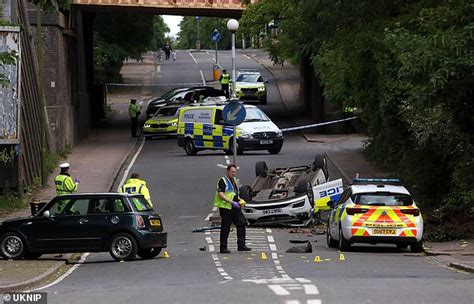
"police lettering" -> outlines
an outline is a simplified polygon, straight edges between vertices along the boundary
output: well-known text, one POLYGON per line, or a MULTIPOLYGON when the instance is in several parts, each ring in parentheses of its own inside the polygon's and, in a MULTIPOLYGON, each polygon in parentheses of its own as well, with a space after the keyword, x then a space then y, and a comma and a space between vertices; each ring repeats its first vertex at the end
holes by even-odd
POLYGON ((194 114, 184 114, 184 118, 187 119, 193 119, 194 118, 194 114))
POLYGON ((320 190, 319 194, 321 198, 324 197, 334 195, 340 193, 341 193, 341 187, 335 187, 337 188, 332 188, 327 190, 321 191, 320 190))

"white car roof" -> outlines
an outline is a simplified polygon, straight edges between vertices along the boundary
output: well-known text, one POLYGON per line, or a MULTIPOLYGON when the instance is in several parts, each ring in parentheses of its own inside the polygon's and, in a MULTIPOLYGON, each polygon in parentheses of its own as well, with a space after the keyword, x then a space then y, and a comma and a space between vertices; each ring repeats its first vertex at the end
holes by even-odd
POLYGON ((364 184, 360 185, 352 185, 350 186, 353 194, 365 193, 384 192, 385 192, 410 195, 410 194, 406 188, 402 186, 397 185, 377 184, 364 184))

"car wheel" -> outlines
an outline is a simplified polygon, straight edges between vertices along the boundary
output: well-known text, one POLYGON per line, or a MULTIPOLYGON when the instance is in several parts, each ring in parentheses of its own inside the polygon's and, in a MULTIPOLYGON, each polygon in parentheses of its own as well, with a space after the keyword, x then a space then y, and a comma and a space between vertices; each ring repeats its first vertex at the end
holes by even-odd
POLYGON ((145 136, 145 140, 150 140, 153 138, 150 136, 145 136))
POLYGON ((298 194, 306 193, 309 189, 311 187, 309 181, 305 179, 301 179, 303 180, 299 180, 297 186, 295 188, 295 192, 298 194))
POLYGON ((411 252, 418 253, 422 252, 424 251, 423 246, 423 241, 421 241, 410 245, 411 252))
POLYGON ((109 251, 114 260, 119 261, 125 260, 125 261, 133 259, 137 253, 137 243, 133 237, 129 234, 125 233, 120 233, 114 236, 113 236, 110 242, 109 251))
POLYGON ((24 258, 28 260, 35 260, 42 256, 42 253, 28 252, 26 254, 25 252, 24 258))
POLYGON ((327 224, 326 234, 327 246, 330 248, 336 248, 338 244, 336 240, 332 239, 330 232, 330 224, 328 219, 327 224))
POLYGON ((10 232, 3 235, 0 240, 0 253, 4 259, 21 259, 25 255, 26 251, 26 246, 25 242, 21 236, 17 233, 13 232, 10 232))
POLYGON ((192 156, 196 155, 197 154, 197 150, 192 139, 187 139, 185 143, 185 151, 187 155, 192 156))
POLYGON ((267 103, 267 98, 266 97, 262 99, 261 98, 260 102, 262 105, 266 105, 267 103))
POLYGON ((350 251, 351 247, 350 241, 349 243, 345 238, 344 238, 341 227, 339 227, 339 250, 342 251, 350 251))
POLYGON ((273 147, 269 149, 268 148, 268 152, 271 154, 277 154, 281 151, 282 147, 283 146, 275 146, 277 147, 273 147))
POLYGON ((251 186, 247 185, 244 185, 240 187, 239 192, 239 196, 247 202, 250 202, 251 200, 251 195, 252 191, 251 186))
MULTIPOLYGON (((244 152, 243 148, 237 143, 237 155, 242 155, 244 152)), ((233 138, 231 138, 230 141, 230 150, 233 154, 234 149, 233 146, 233 138)))
POLYGON ((256 163, 255 167, 256 177, 260 177, 265 178, 267 175, 268 168, 266 162, 264 161, 260 161, 256 163))
POLYGON ((408 244, 403 243, 399 243, 397 244, 396 245, 397 249, 406 249, 408 246, 408 244))
POLYGON ((140 249, 138 250, 137 255, 143 259, 150 259, 154 258, 159 255, 162 249, 163 248, 154 247, 156 248, 152 248, 140 249))
POLYGON ((329 174, 328 169, 327 160, 326 156, 322 154, 319 154, 315 156, 315 159, 313 163, 313 170, 322 169, 325 175, 326 179, 329 179, 329 174))

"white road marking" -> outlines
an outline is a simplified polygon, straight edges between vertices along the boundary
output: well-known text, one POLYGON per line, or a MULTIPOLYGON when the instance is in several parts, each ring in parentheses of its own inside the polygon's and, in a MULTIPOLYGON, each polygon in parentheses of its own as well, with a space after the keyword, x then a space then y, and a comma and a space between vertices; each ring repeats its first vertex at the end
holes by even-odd
POLYGON ((269 228, 267 228, 266 231, 268 233, 272 233, 272 230, 269 228))
POLYGON ((302 283, 311 283, 311 281, 307 279, 301 278, 295 278, 296 281, 302 283))
POLYGON ((214 210, 214 212, 218 210, 218 208, 217 207, 213 207, 212 210, 213 212, 214 210))
POLYGON ((315 295, 319 294, 319 291, 317 287, 313 284, 304 284, 303 286, 306 294, 309 295, 315 295))
POLYGON ((84 253, 81 257, 81 259, 65 273, 57 279, 51 283, 46 285, 39 288, 34 289, 34 291, 42 290, 50 287, 55 285, 59 283, 72 273, 72 272, 82 264, 90 254, 91 253, 84 253))
POLYGON ((285 295, 289 295, 290 293, 284 288, 280 285, 268 285, 269 288, 277 295, 281 296, 285 295))
POLYGON ((228 156, 227 155, 223 156, 225 157, 226 164, 229 165, 230 164, 230 160, 228 156))
POLYGON ((277 249, 275 244, 269 244, 270 248, 272 251, 276 251, 277 249))
POLYGON ((225 272, 225 270, 223 268, 219 267, 216 269, 220 272, 225 272))
POLYGON ((136 159, 140 153, 144 145, 145 141, 144 139, 143 139, 140 145, 138 150, 135 154, 130 163, 125 171, 121 180, 120 185, 123 185, 128 175, 128 174, 136 159))
POLYGON ((209 250, 210 252, 214 252, 215 250, 215 249, 214 245, 209 245, 209 250))
POLYGON ((219 259, 217 255, 218 254, 212 254, 212 257, 214 261, 218 261, 219 259))
POLYGON ((227 165, 217 164, 217 166, 223 168, 227 168, 227 165))
POLYGON ((203 85, 205 86, 206 85, 206 81, 203 73, 201 69, 200 72, 200 73, 203 85))
POLYGON ((279 265, 275 267, 277 268, 275 269, 282 271, 283 269, 283 267, 279 265))
POLYGON ((195 58, 192 53, 188 50, 188 53, 196 64, 198 64, 197 60, 195 58))
POLYGON ((307 304, 320 304, 323 302, 319 299, 309 299, 308 301, 307 299, 307 304))
POLYGON ((272 259, 277 260, 278 260, 278 254, 276 253, 272 253, 272 259))
POLYGON ((296 300, 288 300, 284 303, 289 304, 300 304, 300 301, 296 300))
POLYGON ((212 238, 210 237, 206 237, 206 239, 207 243, 212 244, 213 242, 212 238))
POLYGON ((267 236, 268 240, 270 243, 274 243, 275 242, 273 236, 269 235, 271 236, 267 236))

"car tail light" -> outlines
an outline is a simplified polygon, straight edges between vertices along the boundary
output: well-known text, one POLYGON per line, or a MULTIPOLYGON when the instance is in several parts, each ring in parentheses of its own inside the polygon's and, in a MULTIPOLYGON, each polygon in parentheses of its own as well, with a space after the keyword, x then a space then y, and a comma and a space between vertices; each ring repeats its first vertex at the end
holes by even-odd
POLYGON ((420 212, 420 210, 418 209, 404 209, 400 210, 400 211, 405 214, 409 214, 415 216, 419 216, 420 212))
POLYGON ((370 209, 366 208, 347 208, 346 211, 347 214, 352 215, 359 213, 364 213, 368 211, 370 209))
POLYGON ((138 228, 145 228, 145 224, 143 219, 141 215, 135 215, 136 221, 138 228))

